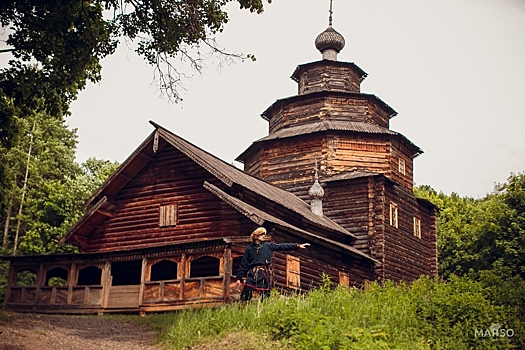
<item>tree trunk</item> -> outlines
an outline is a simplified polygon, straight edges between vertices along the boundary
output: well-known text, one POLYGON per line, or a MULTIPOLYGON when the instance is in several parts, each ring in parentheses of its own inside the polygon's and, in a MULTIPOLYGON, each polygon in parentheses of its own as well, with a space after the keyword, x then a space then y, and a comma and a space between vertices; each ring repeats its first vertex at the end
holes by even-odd
POLYGON ((21 199, 18 213, 17 218, 17 225, 15 235, 13 250, 13 255, 16 255, 17 247, 18 247, 19 233, 21 222, 21 217, 27 186, 27 182, 29 170, 30 160, 32 150, 33 138, 33 134, 35 127, 36 123, 34 123, 33 126, 30 137, 29 149, 28 150, 26 169, 25 173, 21 199))
POLYGON ((2 247, 5 248, 7 248, 8 240, 8 235, 10 222, 10 218, 12 213, 12 201, 11 199, 8 206, 8 210, 6 218, 4 230, 3 241, 2 247))

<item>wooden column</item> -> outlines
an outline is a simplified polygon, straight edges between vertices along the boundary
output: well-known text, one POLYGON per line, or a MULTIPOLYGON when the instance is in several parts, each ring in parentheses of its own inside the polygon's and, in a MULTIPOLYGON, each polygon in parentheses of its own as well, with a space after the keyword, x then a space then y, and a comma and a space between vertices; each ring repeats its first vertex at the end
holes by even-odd
POLYGON ((8 277, 8 284, 6 289, 5 300, 8 303, 10 301, 11 291, 11 287, 15 286, 16 284, 16 276, 14 266, 12 262, 10 262, 9 272, 8 277))
POLYGON ((72 303, 72 298, 74 281, 76 276, 76 264, 77 263, 73 262, 70 267, 70 268, 68 276, 68 292, 66 304, 69 305, 72 303))
POLYGON ((35 304, 38 304, 40 299, 41 292, 41 288, 45 283, 45 281, 44 264, 42 263, 39 264, 39 269, 37 274, 37 278, 36 285, 37 287, 35 304))
POLYGON ((182 253, 181 257, 180 268, 178 271, 178 273, 180 281, 180 293, 179 300, 184 300, 185 279, 187 278, 189 274, 187 270, 187 258, 185 253, 182 253))
POLYGON ((103 287, 102 308, 103 309, 107 308, 108 303, 109 293, 111 286, 111 263, 107 261, 104 265, 102 271, 101 282, 103 287))
POLYGON ((148 269, 147 262, 147 258, 143 256, 142 261, 141 278, 140 282, 139 295, 139 302, 138 300, 139 308, 141 304, 142 306, 143 300, 144 288, 146 279, 147 269, 148 269))
POLYGON ((230 284, 232 272, 233 263, 231 253, 231 247, 229 247, 224 250, 223 260, 224 262, 224 269, 223 274, 224 272, 223 294, 223 298, 224 300, 228 300, 230 296, 230 284))

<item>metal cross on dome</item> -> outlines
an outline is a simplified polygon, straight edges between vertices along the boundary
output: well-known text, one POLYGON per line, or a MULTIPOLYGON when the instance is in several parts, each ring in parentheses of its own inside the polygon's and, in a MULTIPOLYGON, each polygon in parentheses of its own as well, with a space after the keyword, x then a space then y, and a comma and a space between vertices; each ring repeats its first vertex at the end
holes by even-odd
POLYGON ((332 26, 332 16, 333 12, 332 7, 332 0, 330 0, 329 18, 329 26, 332 26))
POLYGON ((314 178, 317 179, 318 177, 319 168, 318 167, 318 157, 317 153, 314 153, 314 158, 313 156, 315 164, 314 167, 314 178))

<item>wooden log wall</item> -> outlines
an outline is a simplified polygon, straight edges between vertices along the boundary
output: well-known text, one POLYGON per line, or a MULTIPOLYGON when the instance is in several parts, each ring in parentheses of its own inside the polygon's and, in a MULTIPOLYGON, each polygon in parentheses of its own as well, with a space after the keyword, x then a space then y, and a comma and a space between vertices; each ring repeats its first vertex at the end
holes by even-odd
MULTIPOLYGON (((369 178, 365 177, 349 181, 330 183, 325 184, 325 196, 323 200, 323 209, 324 215, 328 217, 343 227, 358 238, 351 245, 368 254, 370 253, 369 243, 369 208, 370 202, 368 184, 369 178)), ((345 242, 348 244, 352 242, 345 242)))
POLYGON ((385 213, 385 220, 383 268, 382 278, 397 281, 409 281, 417 279, 422 274, 433 276, 437 276, 437 259, 435 223, 435 216, 433 211, 420 205, 413 194, 398 186, 386 186, 384 207, 385 213), (395 203, 398 208, 398 227, 390 226, 390 203, 395 203), (421 221, 421 238, 414 235, 414 217, 418 217, 421 221))
POLYGON ((363 170, 373 172, 389 174, 391 170, 390 163, 389 141, 378 137, 357 137, 350 139, 341 135, 337 137, 334 137, 331 146, 331 153, 326 162, 326 173, 332 175, 342 172, 346 172, 354 170, 363 170))
POLYGON ((320 64, 310 65, 304 69, 300 75, 298 85, 298 91, 299 95, 315 92, 328 90, 333 91, 339 91, 360 93, 360 85, 362 78, 357 72, 353 66, 343 65, 334 66, 329 63, 323 62, 325 64, 320 64))
POLYGON ((295 194, 304 200, 309 200, 308 191, 313 183, 314 171, 314 159, 316 155, 320 163, 320 180, 340 173, 360 170, 384 174, 404 185, 408 190, 412 190, 412 160, 405 154, 406 150, 400 146, 393 146, 390 141, 380 136, 368 135, 355 135, 351 138, 336 132, 331 132, 325 135, 319 134, 306 135, 292 139, 275 140, 268 149, 263 150, 261 156, 253 163, 249 161, 246 165, 248 170, 253 169, 259 169, 258 176, 266 181, 295 194), (406 168, 404 175, 399 172, 399 158, 404 159, 406 168))
MULTIPOLYGON (((327 274, 335 285, 339 283, 340 272, 346 273, 349 277, 351 286, 361 286, 364 282, 373 280, 374 276, 372 264, 371 262, 339 251, 335 251, 319 245, 314 244, 307 249, 300 249, 296 251, 288 252, 275 252, 273 260, 274 285, 280 290, 287 290, 286 276, 286 255, 289 254, 300 258, 300 283, 302 292, 322 284, 322 274, 327 274)), ((282 231, 278 231, 274 233, 274 239, 275 243, 294 242, 302 243, 307 241, 282 231)))
POLYGON ((355 95, 349 96, 342 94, 323 94, 323 95, 311 97, 310 99, 299 99, 278 106, 269 111, 267 117, 269 120, 269 135, 283 128, 303 125, 323 120, 334 120, 358 122, 364 122, 388 128, 391 111, 385 109, 373 96, 367 95, 355 95))
POLYGON ((401 184, 409 191, 413 191, 413 160, 412 156, 407 148, 402 145, 395 143, 390 143, 390 168, 389 177, 395 181, 401 184), (404 174, 400 168, 400 161, 402 161, 404 166, 404 174))
POLYGON ((261 170, 261 175, 262 179, 279 187, 293 191, 293 193, 298 193, 292 189, 295 184, 305 183, 309 183, 313 184, 314 168, 315 161, 313 156, 316 152, 320 158, 323 148, 324 141, 322 137, 309 135, 301 137, 292 145, 286 140, 280 140, 275 142, 274 147, 265 151, 260 161, 264 164, 261 170))
POLYGON ((202 186, 205 180, 219 187, 224 187, 217 179, 174 148, 166 147, 156 155, 156 160, 150 163, 131 181, 124 187, 114 199, 115 205, 114 216, 108 219, 88 237, 88 252, 100 252, 139 248, 157 245, 163 245, 179 241, 197 238, 203 239, 235 235, 239 230, 241 221, 245 218, 202 186), (175 226, 159 227, 159 217, 160 205, 177 205, 177 222, 175 226))

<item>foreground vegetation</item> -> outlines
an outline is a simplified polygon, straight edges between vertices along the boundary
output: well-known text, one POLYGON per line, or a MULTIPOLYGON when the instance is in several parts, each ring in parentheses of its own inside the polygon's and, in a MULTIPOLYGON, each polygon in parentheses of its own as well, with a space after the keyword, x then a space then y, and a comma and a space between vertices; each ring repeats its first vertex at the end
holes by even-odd
POLYGON ((525 347, 525 325, 522 321, 525 290, 525 285, 520 282, 513 285, 502 281, 492 281, 492 291, 507 289, 507 300, 498 300, 486 284, 467 278, 452 277, 448 282, 423 277, 410 285, 387 283, 381 285, 374 283, 367 285, 365 289, 334 287, 328 282, 320 288, 305 295, 280 296, 276 293, 268 301, 237 304, 215 309, 201 309, 154 315, 136 319, 140 322, 159 330, 162 343, 169 349, 187 349, 198 345, 200 349, 219 349, 233 346, 227 342, 235 343, 235 348, 246 349, 452 349, 516 349, 525 347))

